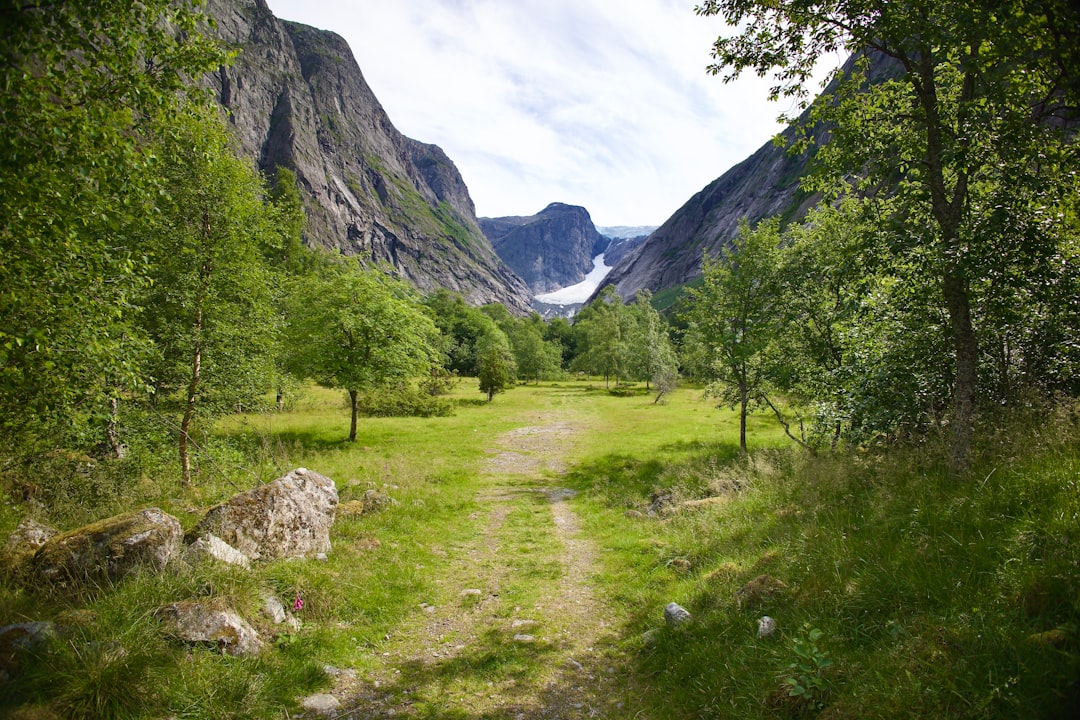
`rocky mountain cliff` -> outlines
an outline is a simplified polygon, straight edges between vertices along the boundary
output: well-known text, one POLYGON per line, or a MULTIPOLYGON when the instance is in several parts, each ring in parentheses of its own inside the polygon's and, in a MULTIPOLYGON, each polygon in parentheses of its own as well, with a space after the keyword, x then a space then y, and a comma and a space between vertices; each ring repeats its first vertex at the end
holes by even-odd
POLYGON ((533 294, 541 294, 579 283, 593 268, 592 258, 606 250, 610 240, 598 233, 586 208, 560 203, 552 203, 535 215, 523 217, 480 218, 480 226, 501 259, 525 280, 533 294))
MULTIPOLYGON (((700 276, 703 251, 713 255, 732 242, 743 219, 753 223, 770 216, 780 215, 786 219, 799 219, 820 200, 819 196, 807 194, 800 189, 799 180, 807 171, 810 160, 808 153, 792 155, 784 148, 770 141, 745 160, 733 167, 695 195, 659 228, 648 237, 638 252, 626 256, 610 272, 598 290, 607 285, 614 284, 621 298, 629 302, 640 289, 646 288, 655 293, 680 286, 700 276)), ((872 57, 871 83, 895 74, 896 67, 893 61, 876 55, 872 57)), ((789 128, 781 134, 786 143, 794 138, 795 128, 789 128)), ((817 128, 814 133, 819 141, 824 134, 825 129, 817 128)), ((854 60, 850 58, 844 69, 850 72, 854 60)), ((808 114, 804 113, 797 122, 806 123, 808 114)))
POLYGON ((460 293, 472 303, 502 302, 514 313, 528 312, 530 294, 525 284, 499 259, 478 225, 472 200, 456 167, 440 148, 404 137, 394 126, 366 82, 346 42, 337 34, 277 19, 262 0, 209 0, 205 11, 217 21, 216 35, 240 51, 232 66, 223 68, 209 80, 236 131, 244 153, 250 154, 269 175, 278 165, 294 169, 300 182, 309 221, 306 240, 309 244, 361 257, 365 262, 387 264, 422 291, 443 287, 460 293))

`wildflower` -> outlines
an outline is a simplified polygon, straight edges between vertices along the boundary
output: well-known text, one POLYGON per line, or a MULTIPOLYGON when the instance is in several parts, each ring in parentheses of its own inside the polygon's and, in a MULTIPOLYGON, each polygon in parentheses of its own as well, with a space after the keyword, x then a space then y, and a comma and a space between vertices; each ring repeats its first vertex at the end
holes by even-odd
POLYGON ((297 593, 293 604, 293 608, 294 612, 298 612, 303 609, 304 603, 299 593, 297 593))

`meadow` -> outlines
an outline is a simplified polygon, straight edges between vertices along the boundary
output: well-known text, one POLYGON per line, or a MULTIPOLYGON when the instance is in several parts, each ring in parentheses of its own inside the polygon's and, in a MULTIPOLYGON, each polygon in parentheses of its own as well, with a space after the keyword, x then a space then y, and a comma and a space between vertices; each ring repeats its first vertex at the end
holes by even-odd
MULTIPOLYGON (((249 571, 209 565, 133 575, 114 584, 65 593, 5 583, 0 591, 0 624, 49 619, 64 628, 49 644, 21 657, 0 691, 0 714, 23 718, 283 718, 300 716, 302 698, 322 691, 342 700, 337 717, 523 718, 560 717, 654 718, 1065 718, 1080 708, 1077 629, 1080 610, 1080 451, 1077 410, 1038 407, 985 435, 970 478, 954 478, 933 441, 906 448, 863 447, 815 457, 793 448, 766 414, 751 416, 749 453, 738 453, 738 416, 688 386, 658 405, 643 389, 616 397, 600 383, 572 380, 515 387, 488 404, 467 379, 452 394, 456 412, 447 418, 362 418, 356 443, 347 443, 348 418, 340 392, 304 388, 283 412, 231 415, 201 429, 197 480, 186 492, 168 462, 143 456, 138 476, 117 486, 104 469, 89 471, 64 497, 94 496, 59 516, 71 524, 123 508, 159 506, 191 527, 206 508, 236 492, 302 465, 335 479, 343 507, 374 489, 395 501, 377 513, 338 513, 329 560, 262 562, 249 571), (192 597, 221 597, 254 622, 270 643, 265 653, 244 659, 182 645, 160 634, 153 610, 166 603, 192 597), (267 590, 287 602, 302 596, 301 629, 284 633, 258 617, 267 590), (662 608, 675 601, 693 614, 690 623, 668 628, 662 608), (777 631, 759 638, 761 617, 773 617, 777 631)), ((0 513, 0 531, 11 531, 28 506, 8 500, 0 513)))

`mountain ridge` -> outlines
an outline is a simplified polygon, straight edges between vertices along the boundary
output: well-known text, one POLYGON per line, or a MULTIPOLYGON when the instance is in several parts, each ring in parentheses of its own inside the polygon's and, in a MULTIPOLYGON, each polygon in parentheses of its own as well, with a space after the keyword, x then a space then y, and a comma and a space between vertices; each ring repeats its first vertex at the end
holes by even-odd
POLYGON ((459 171, 442 149, 404 136, 396 128, 366 82, 347 42, 339 34, 276 18, 263 0, 209 0, 204 11, 215 20, 214 36, 240 51, 232 65, 222 67, 207 80, 236 132, 242 153, 253 158, 268 176, 280 165, 296 172, 308 219, 305 240, 308 244, 359 258, 367 265, 388 266, 423 292, 443 288, 459 293, 472 304, 501 302, 517 315, 529 312, 530 293, 523 281, 501 261, 479 227, 475 207, 459 171))

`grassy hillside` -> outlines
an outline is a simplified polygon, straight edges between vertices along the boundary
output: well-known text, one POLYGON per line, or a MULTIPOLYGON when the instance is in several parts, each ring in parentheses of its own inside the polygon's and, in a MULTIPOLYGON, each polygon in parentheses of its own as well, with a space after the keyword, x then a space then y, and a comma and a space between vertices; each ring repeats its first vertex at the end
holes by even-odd
MULTIPOLYGON (((2 584, 0 624, 52 618, 63 628, 54 640, 5 667, 0 713, 17 717, 294 718, 304 695, 331 691, 344 702, 341 716, 489 718, 518 717, 705 718, 1070 717, 1078 701, 1080 592, 1080 458, 1076 414, 1042 410, 987 439, 974 479, 954 480, 934 460, 935 448, 860 452, 816 459, 793 452, 765 415, 753 417, 750 456, 737 456, 737 417, 684 388, 661 406, 644 394, 618 398, 584 381, 517 387, 486 405, 470 380, 456 390, 457 412, 450 418, 363 420, 356 444, 344 443, 348 419, 339 394, 308 389, 286 413, 226 417, 202 439, 213 450, 193 491, 182 493, 167 463, 142 460, 144 472, 105 507, 157 505, 179 517, 187 530, 212 503, 294 467, 307 466, 335 479, 342 499, 328 561, 271 561, 248 571, 203 566, 129 578, 114 585, 68 594, 2 584), (255 623, 272 645, 262 656, 244 659, 181 645, 160 634, 153 609, 192 596, 224 598, 255 623), (283 633, 258 617, 267 590, 285 601, 303 597, 302 629, 283 633), (396 500, 379 513, 358 514, 356 502, 371 488, 396 500), (692 612, 693 621, 672 630, 664 624, 663 607, 674 600, 692 612), (775 619, 776 633, 759 639, 757 622, 765 614, 775 619)), ((29 508, 9 498, 0 511, 0 530, 8 533, 29 508)), ((79 517, 55 507, 53 519, 79 517)))

